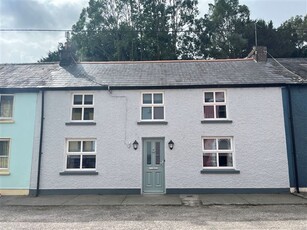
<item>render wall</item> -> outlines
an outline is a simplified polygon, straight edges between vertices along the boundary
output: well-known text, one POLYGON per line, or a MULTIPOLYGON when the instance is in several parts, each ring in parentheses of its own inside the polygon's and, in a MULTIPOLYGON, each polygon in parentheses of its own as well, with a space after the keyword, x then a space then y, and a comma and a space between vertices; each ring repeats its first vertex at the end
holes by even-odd
POLYGON ((95 103, 95 119, 96 125, 92 126, 77 125, 73 126, 64 124, 70 121, 72 94, 77 91, 47 91, 45 97, 45 110, 43 150, 41 170, 41 190, 58 189, 142 189, 142 138, 149 137, 165 137, 165 177, 166 189, 242 189, 246 188, 257 189, 289 189, 288 169, 281 92, 281 88, 227 88, 227 104, 228 116, 232 123, 218 123, 202 124, 203 112, 203 95, 204 89, 181 89, 157 90, 157 92, 164 92, 166 125, 162 124, 137 124, 140 118, 141 90, 114 91, 111 93, 107 91, 93 91, 95 103), (234 143, 234 150, 235 168, 241 172, 238 174, 201 174, 202 166, 202 143, 201 138, 205 136, 232 136, 234 143), (59 175, 65 170, 65 138, 97 138, 97 169, 98 175, 59 175), (136 140, 141 144, 136 151, 128 145, 136 140), (170 150, 167 146, 168 140, 173 140, 175 144, 174 150, 170 150))
POLYGON ((36 109, 37 97, 37 93, 14 93, 13 116, 13 121, 0 122, 0 138, 6 138, 10 139, 9 166, 8 174, 0 174, 0 189, 2 194, 20 195, 24 195, 28 193, 30 186, 30 179, 32 160, 33 143, 36 109))

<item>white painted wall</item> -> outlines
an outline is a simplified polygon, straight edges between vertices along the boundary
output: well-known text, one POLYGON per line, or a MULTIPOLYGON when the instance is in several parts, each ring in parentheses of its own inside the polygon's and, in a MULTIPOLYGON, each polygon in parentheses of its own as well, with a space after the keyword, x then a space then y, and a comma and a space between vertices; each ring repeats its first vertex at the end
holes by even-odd
POLYGON ((111 95, 108 91, 94 91, 96 126, 66 126, 65 123, 70 121, 72 93, 77 91, 47 91, 45 97, 45 121, 43 151, 41 173, 41 189, 71 189, 94 188, 102 189, 107 188, 142 188, 142 150, 141 145, 143 137, 165 137, 166 144, 165 153, 166 159, 165 166, 166 188, 289 188, 288 170, 283 117, 281 92, 280 88, 227 88, 227 106, 229 118, 234 122, 225 124, 200 124, 203 117, 203 89, 190 89, 164 90, 166 125, 137 125, 140 117, 141 90, 113 91, 111 95), (240 174, 201 174, 202 166, 202 143, 200 139, 204 136, 233 136, 234 141, 236 169, 240 170, 240 174), (58 174, 65 169, 65 138, 97 138, 97 176, 62 176, 58 174), (137 151, 125 145, 135 140, 141 144, 137 151), (166 143, 172 139, 175 144, 174 150, 169 150, 166 143))

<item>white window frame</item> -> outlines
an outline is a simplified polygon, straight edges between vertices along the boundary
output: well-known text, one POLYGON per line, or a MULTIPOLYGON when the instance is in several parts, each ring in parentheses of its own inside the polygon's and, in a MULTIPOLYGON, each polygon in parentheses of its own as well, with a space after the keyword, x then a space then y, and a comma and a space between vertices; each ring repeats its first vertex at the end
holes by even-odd
POLYGON ((164 92, 158 91, 154 91, 156 92, 142 92, 141 94, 140 119, 142 121, 165 121, 165 109, 166 111, 165 102, 164 92), (150 107, 152 108, 152 112, 151 119, 142 119, 142 108, 145 107, 150 107), (154 108, 157 107, 163 107, 163 119, 154 119, 154 108), (144 104, 143 101, 143 95, 145 94, 151 94, 152 98, 152 103, 150 104, 144 104), (162 94, 162 103, 154 103, 154 94, 162 94))
POLYGON ((235 159, 234 148, 234 144, 233 137, 229 136, 204 136, 206 137, 202 137, 202 166, 203 164, 203 157, 205 153, 216 153, 216 156, 217 166, 203 166, 203 169, 235 169, 235 159), (231 153, 232 155, 232 166, 220 166, 219 163, 219 153, 231 153), (218 147, 218 140, 220 139, 229 139, 230 141, 231 149, 227 150, 219 150, 218 147), (205 150, 204 141, 206 139, 215 139, 216 141, 216 150, 205 150))
POLYGON ((81 92, 83 93, 73 93, 72 96, 72 104, 70 118, 71 122, 91 122, 95 120, 95 111, 94 98, 94 94, 92 93, 87 93, 81 92), (93 116, 93 120, 84 120, 84 109, 87 108, 92 108, 94 109, 93 116), (81 120, 74 120, 72 119, 73 113, 73 109, 76 108, 80 108, 82 109, 81 116, 81 120), (85 95, 91 95, 93 98, 93 103, 90 105, 85 105, 84 102, 85 95), (80 105, 74 105, 74 96, 76 95, 82 95, 82 104, 80 105))
POLYGON ((72 139, 68 138, 70 139, 66 139, 65 150, 65 163, 64 167, 65 171, 96 171, 97 167, 97 140, 93 138, 89 139, 84 138, 80 139, 72 139), (82 156, 85 155, 95 155, 95 168, 87 168, 83 169, 82 166, 82 156), (80 167, 78 168, 72 168, 74 169, 67 168, 67 159, 69 155, 80 155, 80 167), (83 147, 83 141, 94 141, 95 145, 95 151, 93 152, 84 152, 82 151, 83 147), (80 152, 69 152, 69 142, 73 142, 74 141, 80 141, 81 143, 80 152))
POLYGON ((214 90, 207 90, 203 91, 203 96, 202 94, 203 100, 203 119, 206 120, 227 120, 228 118, 227 94, 226 90, 212 89, 214 90), (217 118, 216 115, 216 107, 219 106, 223 106, 224 104, 226 112, 226 117, 224 118, 217 118), (213 106, 214 110, 214 117, 212 118, 205 118, 205 114, 204 109, 205 106, 213 106), (219 92, 223 92, 224 94, 224 102, 216 102, 215 95, 215 94, 219 92), (212 102, 205 102, 205 93, 213 93, 213 97, 214 101, 212 102))
POLYGON ((0 117, 0 121, 3 120, 12 120, 14 116, 14 104, 15 98, 14 94, 0 94, 0 107, 1 105, 1 97, 4 96, 12 96, 13 98, 13 102, 12 109, 11 113, 12 111, 12 116, 10 117, 0 117))
MULTIPOLYGON (((10 159, 11 143, 11 139, 9 138, 0 138, 0 140, 1 142, 8 141, 9 148, 7 158, 6 156, 7 160, 7 168, 0 168, 0 172, 7 171, 9 171, 10 159)), ((0 155, 0 158, 4 158, 5 157, 1 157, 0 155)))

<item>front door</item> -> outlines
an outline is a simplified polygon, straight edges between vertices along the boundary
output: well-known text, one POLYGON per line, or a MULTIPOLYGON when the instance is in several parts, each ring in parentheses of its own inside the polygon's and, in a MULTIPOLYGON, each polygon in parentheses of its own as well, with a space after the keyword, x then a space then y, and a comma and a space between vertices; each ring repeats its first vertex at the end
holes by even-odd
POLYGON ((165 191, 165 185, 164 164, 165 160, 164 155, 164 139, 160 139, 143 139, 143 193, 150 193, 163 194, 165 191))

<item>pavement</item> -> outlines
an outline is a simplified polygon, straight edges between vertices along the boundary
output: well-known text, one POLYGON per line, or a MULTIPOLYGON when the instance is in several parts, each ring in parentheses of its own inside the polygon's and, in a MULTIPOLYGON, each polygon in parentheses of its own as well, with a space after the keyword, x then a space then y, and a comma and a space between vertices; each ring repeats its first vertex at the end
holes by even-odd
POLYGON ((205 194, 183 195, 42 195, 37 197, 23 196, 4 196, 0 197, 0 207, 3 206, 130 206, 135 206, 139 205, 150 206, 199 206, 222 205, 248 205, 252 206, 261 205, 307 205, 307 193, 300 193, 298 194, 205 194))

